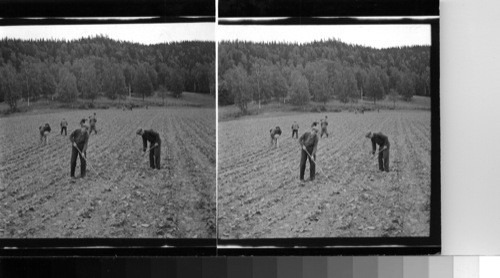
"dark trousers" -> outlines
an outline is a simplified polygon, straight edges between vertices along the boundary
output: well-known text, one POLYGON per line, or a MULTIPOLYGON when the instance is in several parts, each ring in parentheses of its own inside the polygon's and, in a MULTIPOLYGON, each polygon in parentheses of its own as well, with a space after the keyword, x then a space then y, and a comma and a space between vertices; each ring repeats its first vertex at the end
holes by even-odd
POLYGON ((295 134, 295 138, 298 138, 298 130, 293 130, 292 133, 292 137, 293 139, 295 134))
POLYGON ((380 151, 378 155, 379 169, 380 171, 384 171, 389 172, 389 148, 387 148, 381 152, 380 151))
POLYGON ((95 125, 90 125, 89 136, 93 130, 97 135, 97 131, 95 125))
POLYGON ((64 134, 66 137, 67 133, 67 127, 63 127, 65 126, 61 127, 61 136, 63 133, 64 130, 64 134))
POLYGON ((149 155, 150 163, 150 167, 154 169, 160 169, 161 148, 161 141, 159 142, 155 142, 159 145, 154 148, 150 150, 149 155))
MULTIPOLYGON (((80 157, 80 161, 81 177, 84 177, 86 173, 86 161, 82 156, 78 150, 73 146, 72 148, 71 163, 71 177, 74 177, 77 159, 77 155, 78 156, 80 157)), ((82 150, 84 146, 82 145, 77 145, 79 150, 81 151, 82 150)), ((86 153, 84 153, 85 155, 86 157, 86 153)))
POLYGON ((326 137, 330 136, 329 135, 326 128, 322 128, 321 131, 320 138, 322 138, 323 134, 326 134, 326 137))
MULTIPOLYGON (((312 181, 315 177, 315 164, 312 160, 310 156, 306 153, 306 151, 302 149, 301 151, 300 170, 300 179, 303 180, 304 178, 304 174, 306 166, 306 162, 308 158, 309 159, 310 171, 310 178, 312 181)), ((312 147, 306 147, 308 153, 311 154, 314 148, 312 147)), ((314 161, 316 161, 316 155, 313 156, 314 161)))

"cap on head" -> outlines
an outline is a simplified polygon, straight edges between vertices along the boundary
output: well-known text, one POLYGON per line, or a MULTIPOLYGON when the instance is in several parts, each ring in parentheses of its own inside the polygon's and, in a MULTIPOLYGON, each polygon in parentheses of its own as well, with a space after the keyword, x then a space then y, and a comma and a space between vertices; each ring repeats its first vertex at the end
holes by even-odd
POLYGON ((372 132, 368 132, 365 137, 367 138, 371 138, 372 136, 372 132))
POLYGON ((142 135, 142 130, 143 129, 139 128, 136 133, 138 135, 142 135))

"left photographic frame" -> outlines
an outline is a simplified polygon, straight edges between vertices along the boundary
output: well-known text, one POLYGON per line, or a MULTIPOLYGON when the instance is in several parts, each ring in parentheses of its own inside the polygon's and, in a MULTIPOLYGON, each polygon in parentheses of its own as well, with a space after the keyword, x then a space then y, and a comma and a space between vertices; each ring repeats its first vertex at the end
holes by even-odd
POLYGON ((212 18, 200 20, 167 20, 163 22, 127 19, 108 22, 104 20, 10 21, 0 27, 1 116, 0 177, 0 244, 5 250, 38 249, 40 254, 64 250, 75 255, 75 247, 85 247, 85 255, 126 253, 134 246, 134 254, 185 254, 215 254, 216 220, 215 180, 216 134, 215 93, 215 24, 212 18), (97 253, 87 247, 96 247, 97 253))

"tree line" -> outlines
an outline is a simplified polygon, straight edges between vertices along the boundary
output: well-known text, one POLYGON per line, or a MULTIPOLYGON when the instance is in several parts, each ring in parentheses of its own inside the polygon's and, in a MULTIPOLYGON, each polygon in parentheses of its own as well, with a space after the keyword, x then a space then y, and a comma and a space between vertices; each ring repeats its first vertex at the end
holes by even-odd
POLYGON ((219 43, 218 60, 218 87, 219 105, 236 104, 245 112, 249 102, 254 101, 260 105, 272 100, 287 101, 295 105, 306 105, 310 100, 325 103, 333 98, 343 102, 356 102, 360 99, 379 100, 388 98, 394 102, 399 99, 410 101, 414 95, 430 96, 430 46, 410 46, 379 49, 354 45, 332 39, 303 44, 293 43, 258 43, 242 41, 224 41, 219 43))
POLYGON ((149 97, 156 91, 164 98, 169 90, 174 96, 179 97, 184 90, 215 95, 215 43, 207 41, 186 41, 148 45, 114 40, 104 36, 95 36, 72 41, 58 40, 24 40, 3 38, 0 42, 0 102, 7 102, 12 110, 16 110, 18 99, 35 101, 41 98, 69 102, 73 102, 80 98, 93 101, 99 96, 104 96, 112 100, 128 96, 149 97))

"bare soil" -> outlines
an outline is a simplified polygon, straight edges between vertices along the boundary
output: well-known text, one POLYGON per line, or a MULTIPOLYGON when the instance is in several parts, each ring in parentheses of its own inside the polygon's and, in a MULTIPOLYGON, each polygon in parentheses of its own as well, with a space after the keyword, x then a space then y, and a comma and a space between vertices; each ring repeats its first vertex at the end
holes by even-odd
MULTIPOLYGON (((431 147, 430 124, 430 111, 383 111, 361 114, 343 113, 289 115, 263 118, 250 118, 219 123, 218 222, 218 236, 223 239, 256 238, 337 237, 405 237, 428 236, 430 231, 431 147), (320 139, 317 155, 317 180, 300 183, 299 178, 300 147, 296 139, 291 139, 293 121, 297 121, 300 127, 299 136, 308 130, 313 121, 317 121, 328 114, 330 136, 320 139), (391 144, 390 152, 391 172, 379 172, 377 157, 371 155, 371 141, 364 136, 368 131, 381 132, 388 136, 391 144), (279 125, 285 133, 278 139, 280 146, 276 149, 269 146, 269 129, 279 125)), ((309 166, 306 167, 306 180, 309 175, 309 166)))
MULTIPOLYGON (((215 237, 215 110, 206 108, 169 108, 123 110, 119 109, 59 112, 39 115, 16 115, 0 119, 0 237, 5 238, 209 238, 215 237), (87 177, 71 180, 70 173, 71 145, 68 138, 70 133, 78 127, 79 120, 90 116, 93 112, 97 112, 97 133, 90 136, 87 154, 87 177), (142 153, 142 138, 134 134, 139 127, 147 129, 151 128, 159 132, 162 140, 161 151, 161 170, 149 169, 149 156, 142 153), (53 127, 47 145, 39 144, 38 126, 47 122, 53 127), (69 124, 67 136, 60 135, 59 122, 65 117, 69 124)), ((76 173, 81 173, 78 161, 76 173)))

